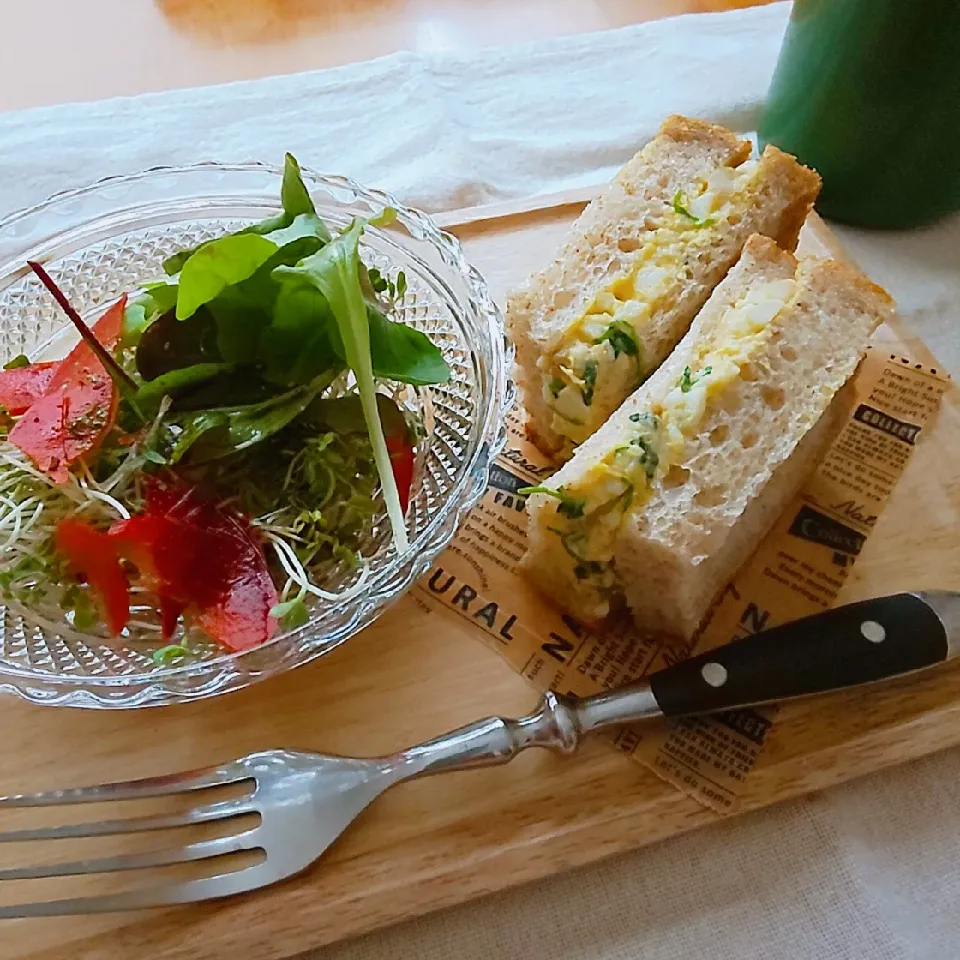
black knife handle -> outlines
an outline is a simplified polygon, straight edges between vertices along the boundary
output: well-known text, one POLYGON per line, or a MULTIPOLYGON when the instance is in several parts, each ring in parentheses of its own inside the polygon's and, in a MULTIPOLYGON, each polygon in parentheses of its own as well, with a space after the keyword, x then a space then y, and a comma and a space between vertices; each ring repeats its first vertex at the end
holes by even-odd
POLYGON ((939 663, 949 657, 948 633, 939 615, 920 595, 904 593, 854 603, 764 631, 657 672, 648 679, 655 698, 665 716, 679 716, 724 710, 829 691, 885 679, 939 663))

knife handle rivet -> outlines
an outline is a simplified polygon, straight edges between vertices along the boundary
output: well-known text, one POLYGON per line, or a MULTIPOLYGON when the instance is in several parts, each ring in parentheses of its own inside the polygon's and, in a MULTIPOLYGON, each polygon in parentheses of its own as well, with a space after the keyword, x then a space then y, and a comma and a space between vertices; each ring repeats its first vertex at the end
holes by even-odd
POLYGON ((701 675, 705 682, 712 687, 717 688, 721 687, 726 681, 728 677, 728 673, 726 669, 722 664, 715 662, 707 662, 701 669, 701 675))
POLYGON ((878 644, 884 641, 886 634, 884 627, 876 621, 869 620, 861 623, 860 627, 860 631, 863 637, 872 643, 878 644))

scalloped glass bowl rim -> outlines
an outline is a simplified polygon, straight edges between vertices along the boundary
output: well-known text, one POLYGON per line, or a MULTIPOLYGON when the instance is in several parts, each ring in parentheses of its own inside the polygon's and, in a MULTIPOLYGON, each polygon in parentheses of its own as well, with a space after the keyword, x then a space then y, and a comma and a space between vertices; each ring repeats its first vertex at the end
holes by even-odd
MULTIPOLYGON (((487 484, 477 482, 478 466, 486 480, 492 462, 505 444, 505 429, 496 427, 514 403, 515 388, 509 373, 513 350, 505 335, 501 311, 491 297, 485 279, 465 259, 458 239, 436 225, 426 213, 406 206, 386 191, 365 187, 347 176, 322 174, 302 166, 301 172, 310 189, 347 190, 367 202, 395 208, 400 226, 407 221, 417 226, 433 245, 450 253, 476 307, 490 332, 494 363, 488 372, 490 388, 485 397, 486 415, 479 427, 475 447, 447 501, 402 554, 395 554, 387 565, 355 595, 331 603, 334 611, 353 603, 358 607, 349 627, 329 643, 318 642, 307 654, 273 672, 268 667, 263 676, 295 669, 331 651, 371 623, 395 601, 404 595, 450 542, 464 515, 477 503, 487 484), (377 585, 408 564, 413 571, 398 590, 376 591, 377 585), (362 608, 363 597, 374 598, 372 610, 362 608), (449 534, 438 537, 438 531, 453 519, 449 534)), ((277 635, 262 645, 242 651, 230 652, 196 663, 160 668, 154 672, 132 675, 102 676, 42 675, 6 665, 0 668, 0 690, 10 689, 4 677, 74 687, 83 700, 86 686, 104 689, 159 684, 221 669, 237 668, 244 659, 288 641, 304 628, 277 635)), ((37 204, 22 208, 0 219, 0 233, 57 205, 115 186, 161 177, 205 172, 259 172, 282 177, 282 167, 259 161, 235 162, 203 161, 184 165, 159 165, 134 173, 109 176, 86 185, 57 192, 37 204)), ((249 674, 247 683, 227 685, 210 693, 169 692, 155 699, 145 690, 143 701, 128 706, 135 707, 169 705, 229 692, 261 678, 259 674, 249 674)), ((111 215, 103 211, 93 218, 72 223, 65 230, 48 234, 36 246, 27 241, 24 253, 38 246, 40 250, 65 241, 88 225, 111 215)), ((23 256, 15 256, 0 264, 0 278, 23 268, 23 256)), ((133 214, 143 201, 114 209, 112 214, 133 214)), ((33 702, 44 702, 14 687, 13 692, 33 702)), ((95 706, 120 707, 128 705, 97 702, 95 706)), ((395 550, 392 542, 384 549, 395 550)))

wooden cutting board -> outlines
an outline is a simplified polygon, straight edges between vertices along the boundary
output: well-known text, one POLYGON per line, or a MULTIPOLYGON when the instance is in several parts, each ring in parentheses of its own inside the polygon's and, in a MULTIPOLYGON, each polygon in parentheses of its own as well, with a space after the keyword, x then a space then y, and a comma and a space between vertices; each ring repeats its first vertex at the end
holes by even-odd
MULTIPOLYGON (((408 784, 378 801, 319 865, 300 878, 254 895, 217 904, 142 914, 0 922, 0 960, 66 957, 81 960, 133 957, 233 960, 237 957, 278 958, 661 840, 718 819, 714 814, 601 742, 591 742, 575 760, 529 752, 507 767, 459 774, 408 784)), ((390 752, 489 713, 515 714, 532 708, 536 694, 507 665, 450 619, 425 613, 407 597, 369 629, 324 659, 292 674, 213 701, 126 713, 33 708, 13 699, 0 700, 0 792, 16 792, 178 771, 226 760, 252 750, 279 746, 364 755, 390 752)), ((742 810, 762 807, 960 743, 960 667, 947 667, 876 690, 787 704, 778 718, 778 734, 748 782, 742 810)), ((954 543, 960 524, 960 405, 955 388, 946 396, 936 427, 919 444, 913 460, 859 560, 843 599, 930 586, 960 589, 960 554, 954 543)), ((442 220, 462 237, 468 256, 487 277, 496 296, 551 258, 562 234, 587 198, 581 193, 447 215, 442 220)), ((923 345, 904 331, 883 330, 891 350, 932 362, 923 345)), ((820 221, 813 221, 803 239, 807 249, 837 252, 835 241, 820 221)), ((23 844, 0 849, 0 867, 25 862, 23 844)), ((30 897, 31 890, 3 884, 1 903, 30 897)), ((0 830, 26 824, 20 815, 0 817, 0 830)))

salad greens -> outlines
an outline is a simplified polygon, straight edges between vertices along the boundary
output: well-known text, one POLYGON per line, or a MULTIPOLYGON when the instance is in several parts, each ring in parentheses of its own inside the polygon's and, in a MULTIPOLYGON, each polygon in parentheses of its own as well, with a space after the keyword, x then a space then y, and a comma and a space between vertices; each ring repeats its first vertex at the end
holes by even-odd
MULTIPOLYGON (((50 619, 59 611, 76 629, 89 630, 96 622, 123 623, 134 603, 152 597, 167 641, 180 613, 191 610, 207 635, 229 646, 233 634, 266 639, 276 619, 289 628, 306 621, 306 596, 333 597, 314 582, 310 573, 328 562, 354 567, 375 514, 377 490, 381 491, 398 551, 408 547, 404 518, 413 473, 416 431, 393 397, 403 384, 419 387, 445 382, 451 375, 441 351, 425 334, 390 317, 407 292, 406 275, 389 276, 361 258, 361 238, 367 228, 389 225, 397 216, 389 208, 372 220, 357 219, 334 234, 318 215, 295 158, 287 154, 281 190, 282 211, 264 221, 177 253, 162 263, 166 278, 147 284, 136 299, 115 305, 85 336, 87 355, 77 349, 53 371, 31 370, 28 358, 15 357, 0 374, 0 405, 6 390, 35 388, 35 404, 22 410, 50 410, 62 420, 27 428, 27 416, 8 416, 0 444, 0 528, 16 530, 0 553, 0 593, 50 619), (226 565, 204 599, 196 590, 194 567, 175 565, 193 549, 193 564, 226 565), (87 409, 83 423, 45 387, 53 379, 87 409), (52 446, 55 477, 32 452, 52 446), (224 598, 240 584, 252 584, 250 596, 224 598), (274 553, 269 576, 260 543, 274 553), (99 375, 98 361, 114 384, 99 375)), ((177 660, 188 651, 181 643, 167 643, 156 652, 157 663, 177 660)), ((49 277, 49 287, 73 319, 74 313, 49 277)))
POLYGON ((171 418, 179 430, 168 456, 169 463, 179 463, 189 451, 194 464, 216 459, 242 450, 261 442, 284 428, 303 412, 314 398, 330 385, 331 377, 318 377, 312 384, 302 387, 298 387, 260 403, 195 411, 171 418))
POLYGON ((397 548, 406 548, 405 527, 376 400, 378 379, 421 386, 445 382, 451 374, 439 348, 422 332, 387 317, 388 305, 379 296, 403 297, 408 282, 403 274, 395 282, 363 264, 359 251, 360 238, 368 224, 387 225, 396 215, 388 209, 373 221, 356 220, 335 237, 318 216, 295 159, 287 155, 281 192, 282 214, 169 257, 163 265, 169 279, 146 287, 145 293, 126 308, 123 342, 134 347, 136 368, 144 380, 134 398, 146 416, 155 411, 162 396, 174 398, 168 427, 177 435, 168 442, 168 463, 207 462, 256 444, 287 426, 341 374, 353 373, 397 548), (272 392, 256 403, 208 403, 199 409, 189 400, 202 385, 211 400, 219 384, 238 374, 253 378, 272 392))
POLYGON ((178 279, 178 292, 176 306, 176 318, 181 321, 189 318, 201 307, 213 300, 226 289, 247 280, 278 251, 279 247, 268 238, 254 234, 237 234, 223 237, 200 248, 185 262, 178 279))
POLYGON ((373 361, 371 355, 371 337, 367 307, 360 284, 358 246, 364 223, 356 219, 349 229, 295 267, 278 267, 274 273, 313 286, 323 295, 335 318, 345 358, 356 377, 365 420, 372 444, 373 454, 383 489, 386 505, 398 551, 406 550, 407 540, 398 490, 394 479, 382 426, 377 408, 373 361))

